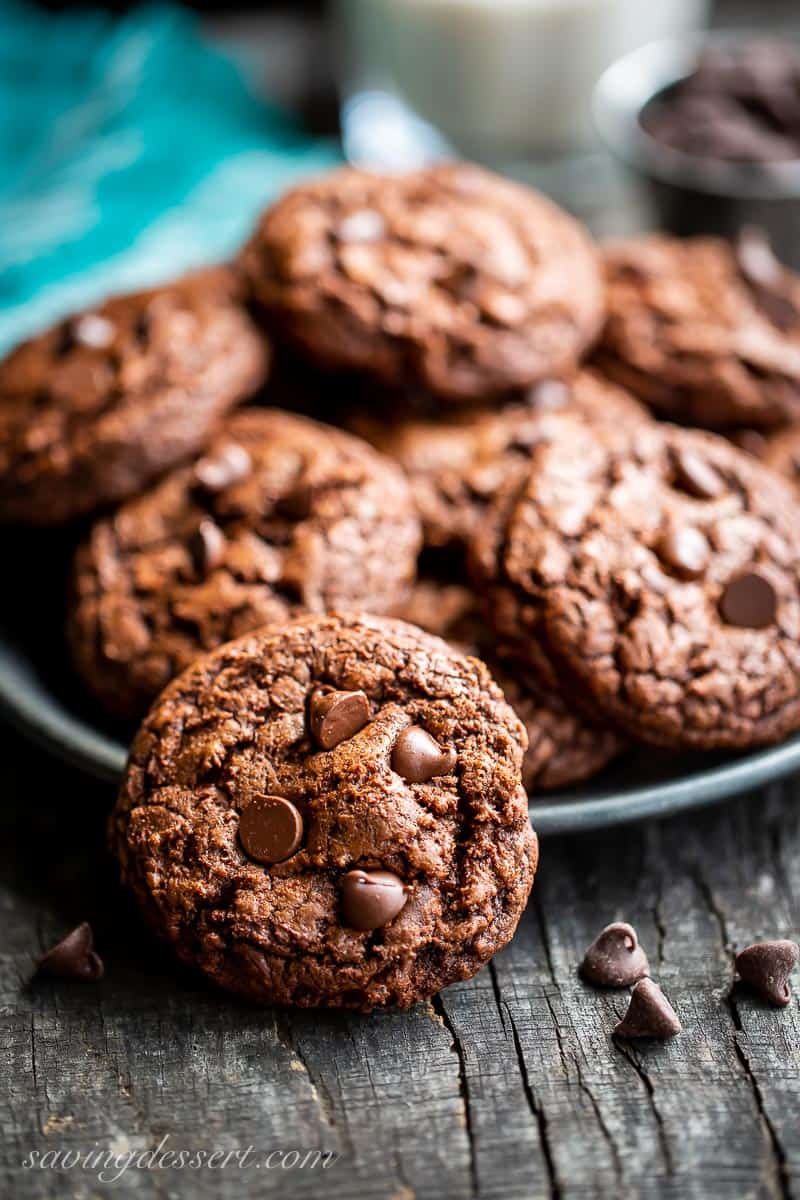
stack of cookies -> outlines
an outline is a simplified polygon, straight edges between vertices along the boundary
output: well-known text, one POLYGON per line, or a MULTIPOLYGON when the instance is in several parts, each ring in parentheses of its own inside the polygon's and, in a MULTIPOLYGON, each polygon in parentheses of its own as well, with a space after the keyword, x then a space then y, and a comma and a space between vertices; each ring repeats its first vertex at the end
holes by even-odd
POLYGON ((345 169, 291 192, 266 212, 234 264, 100 305, 23 344, 0 367, 0 517, 8 523, 77 529, 66 637, 80 678, 109 714, 140 725, 111 827, 112 846, 148 920, 181 956, 227 988, 261 1000, 358 1008, 410 1003, 474 972, 512 936, 532 884, 538 854, 525 796, 586 780, 635 742, 672 748, 749 750, 800 729, 800 504, 791 482, 800 409, 800 286, 752 232, 737 244, 646 238, 599 250, 577 222, 539 195, 472 166, 453 165, 387 178, 345 169))

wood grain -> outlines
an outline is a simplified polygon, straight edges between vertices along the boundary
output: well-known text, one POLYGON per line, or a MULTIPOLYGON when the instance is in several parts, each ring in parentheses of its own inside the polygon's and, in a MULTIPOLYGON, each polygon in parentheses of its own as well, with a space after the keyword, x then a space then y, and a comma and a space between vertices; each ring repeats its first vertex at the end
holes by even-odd
POLYGON ((151 940, 116 884, 115 870, 105 857, 103 827, 111 793, 28 749, 8 732, 0 734, 3 797, 0 872, 3 920, 0 1194, 18 1197, 169 1196, 242 1198, 254 1195, 396 1200, 430 1197, 567 1198, 647 1196, 679 1200, 800 1195, 800 1013, 796 997, 786 1011, 770 1010, 731 979, 734 950, 758 937, 800 935, 800 824, 796 784, 675 822, 544 844, 542 872, 515 941, 480 975, 406 1014, 359 1016, 254 1009, 214 993, 151 940), (602 925, 617 918, 633 921, 650 955, 653 971, 681 1016, 685 1032, 666 1045, 615 1043, 610 1030, 625 1008, 627 992, 591 990, 575 974, 583 950, 602 925), (149 1151, 166 1135, 172 1149, 327 1150, 338 1156, 327 1169, 128 1170, 113 1185, 82 1169, 57 1174, 21 1166, 32 1150, 149 1151), (33 958, 71 926, 86 917, 94 924, 108 974, 100 985, 26 982, 33 958))

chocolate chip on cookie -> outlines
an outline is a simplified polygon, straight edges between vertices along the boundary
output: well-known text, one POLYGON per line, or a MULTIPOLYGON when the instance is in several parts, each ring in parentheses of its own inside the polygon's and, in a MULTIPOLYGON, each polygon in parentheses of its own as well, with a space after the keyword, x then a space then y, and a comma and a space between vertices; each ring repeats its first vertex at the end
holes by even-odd
POLYGON ((488 584, 494 622, 536 668, 548 662, 590 712, 645 741, 675 747, 743 749, 779 740, 800 727, 800 507, 789 488, 756 460, 717 436, 655 424, 600 435, 575 422, 569 435, 541 447, 524 484, 489 511, 483 541, 477 539, 475 562, 490 568, 488 584), (692 479, 714 478, 715 486, 686 488, 685 477, 674 468, 690 459, 692 479), (673 530, 693 530, 689 553, 674 553, 673 530))
POLYGON ((573 219, 539 194, 472 165, 444 165, 405 175, 382 176, 346 168, 292 190, 266 212, 239 260, 254 300, 271 329, 304 350, 318 365, 362 371, 392 386, 422 387, 446 399, 475 402, 571 369, 598 332, 603 316, 603 292, 595 251, 586 234, 573 219))
POLYGON ((342 741, 351 737, 367 724, 370 714, 369 701, 363 692, 340 691, 334 690, 326 691, 319 689, 310 698, 310 726, 313 737, 322 748, 328 750, 336 746, 342 741))
POLYGON ((220 416, 257 390, 267 374, 268 356, 264 342, 236 298, 231 273, 221 269, 202 272, 152 291, 114 298, 26 342, 0 363, 0 521, 52 526, 137 493, 163 472, 200 450, 220 416))
POLYGON ((111 843, 146 918, 186 963, 199 967, 218 985, 262 1002, 361 1009, 392 1005, 409 1006, 454 981, 469 977, 511 938, 527 900, 536 867, 537 848, 520 779, 525 733, 483 664, 463 656, 437 639, 400 621, 369 617, 307 616, 247 635, 204 656, 167 687, 138 733, 110 828, 111 843), (357 696, 367 707, 367 723, 351 722, 349 732, 325 748, 314 733, 314 698, 321 693, 333 699, 357 696), (426 765, 416 783, 397 767, 410 760, 426 765), (434 765, 429 753, 435 744, 441 757, 434 765))
MULTIPOLYGON (((585 781, 597 773, 624 750, 626 743, 618 733, 586 718, 567 694, 560 691, 553 677, 534 670, 507 646, 493 636, 483 620, 478 596, 465 586, 424 579, 416 584, 401 614, 404 619, 443 638, 463 652, 479 657, 485 662, 527 730, 528 745, 523 764, 523 782, 531 795, 585 781)), ((434 754, 431 748, 428 761, 434 762, 434 754)))
MULTIPOLYGON (((336 607, 382 612, 397 606, 415 575, 420 533, 408 487, 398 467, 356 438, 300 417, 272 410, 251 410, 228 416, 196 465, 176 469, 155 487, 96 524, 76 557, 68 630, 76 664, 87 684, 111 710, 125 716, 139 716, 165 684, 202 652, 258 626, 283 622, 297 611, 320 611, 336 607), (302 490, 307 502, 299 507, 294 500, 302 490)), ((319 729, 341 726, 347 711, 339 698, 319 729)))
POLYGON ((405 781, 413 783, 424 783, 438 776, 450 774, 457 761, 456 751, 451 747, 443 749, 426 730, 417 726, 410 726, 401 733, 395 744, 392 756, 392 767, 405 781))
POLYGON ((569 381, 544 381, 499 409, 472 410, 449 416, 412 416, 399 420, 390 407, 386 417, 356 409, 347 416, 348 427, 400 463, 408 476, 423 525, 426 545, 436 549, 452 547, 464 550, 490 500, 509 475, 528 464, 537 446, 559 429, 558 416, 565 411, 598 426, 629 424, 647 419, 646 410, 632 397, 592 371, 582 371, 569 381))
POLYGON ((738 246, 714 238, 679 239, 656 235, 610 243, 605 250, 609 314, 596 359, 606 373, 670 419, 720 430, 736 429, 771 430, 800 417, 800 278, 776 262, 763 241, 751 232, 738 246))
POLYGON ((256 861, 266 864, 280 863, 296 853, 302 841, 304 827, 301 813, 290 801, 278 796, 255 796, 244 809, 239 822, 239 839, 246 854, 256 861))

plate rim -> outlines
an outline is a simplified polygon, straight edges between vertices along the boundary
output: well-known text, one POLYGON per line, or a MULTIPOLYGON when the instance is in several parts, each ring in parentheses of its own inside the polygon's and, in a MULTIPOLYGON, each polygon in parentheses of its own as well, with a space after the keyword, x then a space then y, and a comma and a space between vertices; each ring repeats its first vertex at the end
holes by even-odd
MULTIPOLYGON (((655 819, 662 819, 722 802, 800 770, 800 733, 784 742, 724 762, 693 770, 677 779, 627 788, 620 796, 602 795, 594 799, 581 799, 578 790, 561 799, 530 799, 529 808, 532 824, 540 836, 570 836, 655 819)), ((128 748, 84 719, 69 712, 47 686, 31 658, 12 643, 6 630, 0 630, 0 715, 21 734, 55 756, 105 783, 119 786, 127 762, 128 748)))

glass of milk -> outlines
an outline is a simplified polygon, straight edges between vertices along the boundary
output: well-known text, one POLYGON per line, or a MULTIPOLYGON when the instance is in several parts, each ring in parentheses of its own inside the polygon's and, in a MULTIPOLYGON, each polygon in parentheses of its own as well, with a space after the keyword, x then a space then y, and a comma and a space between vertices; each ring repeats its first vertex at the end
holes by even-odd
POLYGON ((708 16, 709 0, 332 0, 343 85, 343 127, 346 153, 351 160, 378 169, 402 169, 436 158, 460 154, 499 168, 510 163, 548 163, 583 154, 594 145, 589 109, 592 89, 603 71, 620 56, 652 40, 702 28, 708 16))

